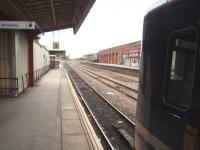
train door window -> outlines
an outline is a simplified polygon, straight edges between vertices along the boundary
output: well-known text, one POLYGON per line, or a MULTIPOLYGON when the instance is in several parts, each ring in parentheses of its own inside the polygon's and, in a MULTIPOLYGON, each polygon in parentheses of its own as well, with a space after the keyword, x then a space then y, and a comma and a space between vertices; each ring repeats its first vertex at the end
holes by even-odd
POLYGON ((168 43, 167 67, 165 78, 164 99, 165 104, 169 106, 183 111, 187 111, 189 109, 191 101, 191 94, 193 85, 193 81, 195 69, 195 64, 197 48, 197 39, 198 33, 196 29, 194 28, 190 28, 190 29, 174 32, 170 37, 168 43))

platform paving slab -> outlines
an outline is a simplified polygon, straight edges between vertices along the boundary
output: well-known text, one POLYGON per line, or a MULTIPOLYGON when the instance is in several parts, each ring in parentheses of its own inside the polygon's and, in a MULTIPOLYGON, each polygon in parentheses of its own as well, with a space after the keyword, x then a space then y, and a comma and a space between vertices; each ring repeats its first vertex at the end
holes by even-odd
MULTIPOLYGON (((84 131, 84 127, 83 127, 80 119, 79 116, 77 108, 75 106, 74 98, 72 93, 69 87, 69 84, 65 77, 64 79, 63 77, 61 84, 61 103, 62 121, 62 139, 63 149, 66 150, 88 150, 92 149, 90 145, 90 142, 85 135, 86 131, 84 131)), ((65 76, 64 72, 63 71, 63 76, 65 76)))
POLYGON ((88 148, 89 148, 87 144, 84 143, 88 143, 87 142, 85 138, 85 135, 63 135, 63 139, 65 142, 63 144, 63 149, 70 150, 88 150, 88 148))
POLYGON ((60 82, 61 72, 58 70, 52 70, 44 76, 41 80, 37 82, 35 87, 29 88, 26 92, 22 94, 17 98, 4 99, 0 99, 0 150, 61 150, 61 124, 60 115, 58 112, 58 90, 60 82))

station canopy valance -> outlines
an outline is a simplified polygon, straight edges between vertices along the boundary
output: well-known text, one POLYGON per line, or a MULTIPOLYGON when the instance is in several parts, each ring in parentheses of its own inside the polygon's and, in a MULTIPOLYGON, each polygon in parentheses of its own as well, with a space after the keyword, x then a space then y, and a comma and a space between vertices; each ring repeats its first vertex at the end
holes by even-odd
POLYGON ((76 33, 87 15, 92 6, 95 1, 96 0, 1 0, 0 3, 0 20, 4 20, 25 21, 35 21, 37 25, 37 30, 33 31, 37 34, 43 32, 53 31, 56 30, 68 28, 73 28, 74 32, 75 33, 76 33))

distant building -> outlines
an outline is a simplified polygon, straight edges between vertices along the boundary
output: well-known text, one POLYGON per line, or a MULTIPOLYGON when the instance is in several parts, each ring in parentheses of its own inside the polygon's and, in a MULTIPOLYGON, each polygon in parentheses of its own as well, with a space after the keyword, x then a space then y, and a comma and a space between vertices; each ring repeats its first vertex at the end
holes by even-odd
POLYGON ((66 50, 58 49, 51 49, 49 50, 48 50, 50 55, 54 55, 59 59, 65 58, 66 56, 66 50))
POLYGON ((58 68, 60 63, 60 60, 65 59, 66 59, 66 50, 56 49, 50 49, 52 50, 48 50, 50 55, 50 67, 53 68, 58 68))
POLYGON ((141 41, 137 41, 135 42, 118 46, 110 48, 109 48, 99 51, 98 56, 98 62, 100 63, 117 64, 122 64, 131 66, 138 65, 139 65, 140 58, 141 46, 141 41))
POLYGON ((50 68, 59 68, 59 61, 57 57, 55 56, 57 55, 50 55, 50 68))
POLYGON ((83 59, 90 62, 97 62, 97 55, 99 54, 95 53, 90 53, 92 54, 87 54, 83 56, 83 59))

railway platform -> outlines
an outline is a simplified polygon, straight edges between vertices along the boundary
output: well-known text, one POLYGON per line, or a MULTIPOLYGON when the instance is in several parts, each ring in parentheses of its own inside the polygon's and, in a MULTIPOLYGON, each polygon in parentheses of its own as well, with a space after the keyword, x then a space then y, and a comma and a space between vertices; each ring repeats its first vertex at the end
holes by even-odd
POLYGON ((80 103, 77 99, 77 97, 67 76, 67 75, 63 69, 54 69, 56 70, 51 70, 45 75, 36 83, 34 87, 28 89, 22 94, 16 98, 0 98, 0 150, 82 150, 103 149, 97 137, 92 128, 80 103))
POLYGON ((130 66, 115 64, 101 63, 97 63, 87 62, 83 62, 86 63, 93 65, 106 66, 104 67, 108 66, 106 67, 112 67, 125 69, 134 70, 139 70, 139 66, 130 66))
POLYGON ((94 63, 82 61, 80 62, 78 63, 80 63, 87 66, 91 66, 102 69, 106 70, 110 70, 110 71, 119 73, 128 75, 133 76, 137 76, 138 78, 139 74, 139 67, 119 65, 115 64, 111 64, 99 63, 94 63))

